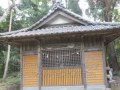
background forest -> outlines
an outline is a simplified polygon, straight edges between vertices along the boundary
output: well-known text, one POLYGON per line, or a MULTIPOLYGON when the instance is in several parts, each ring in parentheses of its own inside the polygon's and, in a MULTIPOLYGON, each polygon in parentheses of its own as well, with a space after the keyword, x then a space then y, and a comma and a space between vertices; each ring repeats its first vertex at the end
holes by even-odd
MULTIPOLYGON (((22 28, 27 27, 38 21, 38 20, 44 16, 55 2, 57 0, 21 0, 19 1, 21 2, 16 4, 16 0, 10 0, 10 3, 8 8, 6 9, 2 9, 4 8, 0 7, 0 32, 4 32, 8 31, 9 28, 10 30, 10 17, 12 17, 11 22, 11 29, 12 31, 17 30, 22 28), (11 13, 12 11, 12 15, 11 13)), ((87 17, 89 21, 90 20, 96 21, 101 22, 99 21, 106 22, 120 22, 120 0, 61 0, 65 6, 66 7, 72 11, 84 17, 87 17), (84 1, 88 6, 87 8, 85 7, 80 6, 81 2, 83 2, 84 1)), ((20 66, 19 49, 16 47, 12 46, 10 52, 10 58, 7 67, 5 67, 7 59, 8 52, 7 47, 7 45, 3 45, 1 42, 0 47, 0 82, 14 83, 18 83, 19 81, 20 73, 20 66), (5 76, 5 68, 8 68, 8 69, 5 76)), ((120 38, 117 38, 116 40, 112 42, 108 45, 106 47, 107 56, 106 57, 107 66, 112 67, 114 72, 114 76, 120 76, 120 38)))

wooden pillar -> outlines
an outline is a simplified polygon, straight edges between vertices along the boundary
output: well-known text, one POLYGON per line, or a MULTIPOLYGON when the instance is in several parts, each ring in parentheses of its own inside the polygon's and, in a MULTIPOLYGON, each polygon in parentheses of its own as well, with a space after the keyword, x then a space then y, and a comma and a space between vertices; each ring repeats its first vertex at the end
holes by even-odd
POLYGON ((23 52, 22 48, 22 44, 20 47, 20 73, 21 79, 20 90, 23 90, 23 54, 22 50, 23 52))
POLYGON ((108 87, 107 78, 106 65, 106 45, 105 47, 104 42, 103 40, 102 44, 103 56, 103 60, 102 58, 103 62, 103 66, 104 76, 104 83, 106 86, 107 87, 108 87))
POLYGON ((82 61, 81 59, 82 65, 82 78, 83 84, 85 89, 87 89, 87 82, 86 78, 87 80, 86 71, 85 58, 84 53, 85 55, 84 46, 84 38, 85 37, 81 36, 81 52, 82 50, 81 55, 81 57, 82 61))
POLYGON ((39 80, 38 78, 39 82, 39 90, 41 90, 42 84, 42 62, 41 53, 42 55, 41 51, 40 42, 38 45, 38 72, 39 80))

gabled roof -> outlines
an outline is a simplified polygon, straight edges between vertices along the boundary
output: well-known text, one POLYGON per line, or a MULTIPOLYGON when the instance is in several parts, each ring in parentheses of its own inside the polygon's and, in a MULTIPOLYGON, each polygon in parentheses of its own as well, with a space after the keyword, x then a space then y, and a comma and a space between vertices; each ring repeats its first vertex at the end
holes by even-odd
POLYGON ((71 17, 72 18, 77 22, 81 24, 88 25, 92 25, 96 24, 92 22, 87 20, 81 16, 71 11, 66 8, 65 8, 63 4, 59 2, 57 2, 57 4, 56 2, 52 8, 51 8, 47 14, 48 15, 46 15, 41 19, 34 24, 28 28, 28 30, 40 28, 42 26, 51 19, 58 15, 64 15, 65 16, 66 14, 66 17, 71 17))
POLYGON ((24 37, 27 38, 32 36, 36 37, 34 36, 50 35, 60 34, 67 33, 65 34, 72 33, 81 33, 96 32, 94 33, 98 34, 102 32, 104 33, 105 32, 112 32, 112 31, 116 32, 120 31, 120 22, 92 22, 85 19, 81 16, 67 9, 59 2, 58 2, 56 3, 55 3, 53 7, 50 10, 47 15, 46 15, 41 19, 31 26, 30 27, 15 31, 8 32, 2 33, 1 32, 0 36, 1 34, 0 39, 6 39, 10 38, 12 39, 24 37), (75 24, 53 26, 44 27, 45 24, 56 16, 58 15, 62 15, 75 21, 76 22, 78 23, 74 25, 75 24))

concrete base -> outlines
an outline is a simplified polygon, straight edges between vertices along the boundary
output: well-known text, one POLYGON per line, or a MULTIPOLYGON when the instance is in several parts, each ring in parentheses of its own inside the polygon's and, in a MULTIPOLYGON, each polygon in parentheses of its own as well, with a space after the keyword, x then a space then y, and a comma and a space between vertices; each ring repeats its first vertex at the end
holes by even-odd
MULTIPOLYGON (((41 90, 109 90, 110 89, 106 89, 105 86, 106 85, 89 85, 88 84, 87 89, 84 89, 84 86, 51 86, 53 87, 50 86, 46 87, 42 87, 41 90)), ((39 87, 23 87, 23 90, 39 90, 39 87)))
POLYGON ((23 87, 23 90, 39 90, 39 87, 23 87))
POLYGON ((106 89, 105 85, 87 85, 87 90, 105 90, 106 89))
POLYGON ((58 86, 54 87, 42 87, 42 90, 83 90, 85 88, 82 86, 58 86))

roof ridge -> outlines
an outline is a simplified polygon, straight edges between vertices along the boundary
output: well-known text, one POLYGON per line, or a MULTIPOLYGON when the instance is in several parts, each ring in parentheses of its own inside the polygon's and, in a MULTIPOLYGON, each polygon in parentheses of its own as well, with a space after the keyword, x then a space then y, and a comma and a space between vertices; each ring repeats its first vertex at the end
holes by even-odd
POLYGON ((63 4, 63 3, 58 0, 57 0, 55 4, 54 4, 50 10, 54 10, 58 8, 65 8, 66 10, 66 8, 63 4))

